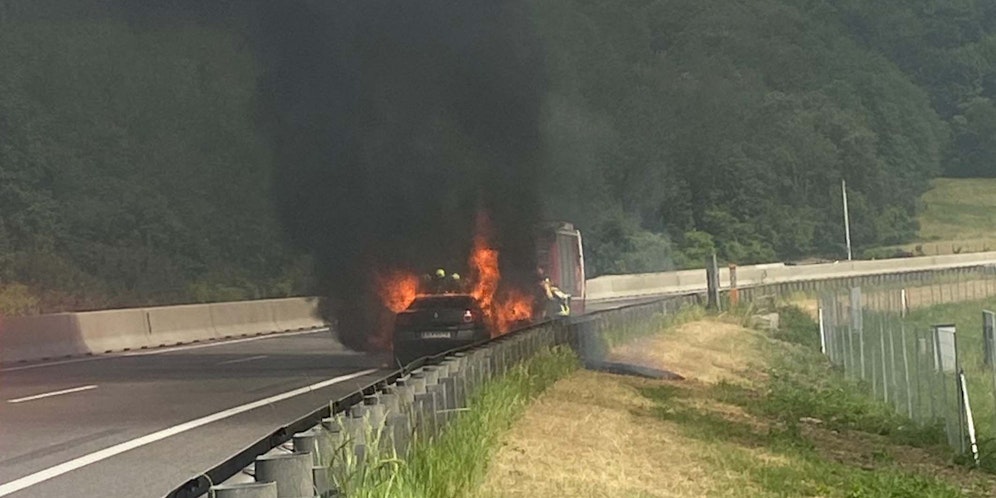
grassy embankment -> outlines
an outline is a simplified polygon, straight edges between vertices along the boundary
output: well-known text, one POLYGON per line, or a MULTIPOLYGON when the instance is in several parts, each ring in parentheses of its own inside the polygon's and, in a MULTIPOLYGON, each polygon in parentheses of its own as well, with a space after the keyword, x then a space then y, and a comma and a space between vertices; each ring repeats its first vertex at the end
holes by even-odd
POLYGON ((662 365, 687 377, 685 381, 656 381, 580 371, 559 382, 538 398, 503 439, 503 446, 492 462, 485 485, 474 492, 476 496, 839 496, 843 497, 896 496, 990 496, 996 488, 994 476, 956 465, 939 428, 919 428, 885 404, 869 399, 864 388, 843 378, 816 350, 814 323, 798 310, 783 316, 783 331, 774 335, 746 329, 735 323, 718 319, 691 322, 615 350, 617 359, 662 365))
POLYGON ((577 357, 568 349, 559 347, 541 352, 533 358, 515 367, 505 376, 485 384, 472 398, 469 407, 433 441, 416 441, 409 459, 399 459, 382 457, 359 469, 337 475, 346 483, 344 491, 352 498, 396 497, 401 498, 436 498, 464 496, 473 491, 483 479, 489 459, 497 449, 501 435, 519 418, 529 403, 557 380, 564 377, 577 368, 577 357))
POLYGON ((992 236, 996 228, 996 179, 971 178, 967 179, 939 178, 932 181, 932 188, 921 197, 923 207, 918 219, 920 225, 918 240, 908 244, 869 251, 883 255, 898 249, 918 255, 929 255, 976 252, 996 250, 996 237, 992 236))

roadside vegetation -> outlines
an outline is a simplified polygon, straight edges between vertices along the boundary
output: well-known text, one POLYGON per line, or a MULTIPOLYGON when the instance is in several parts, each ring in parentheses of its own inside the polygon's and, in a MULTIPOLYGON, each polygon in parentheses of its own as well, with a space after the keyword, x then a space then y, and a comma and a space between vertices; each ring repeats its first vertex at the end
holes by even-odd
POLYGON ((434 440, 416 441, 409 457, 404 459, 388 458, 369 463, 363 471, 340 477, 341 482, 346 482, 345 496, 361 498, 399 497, 404 498, 445 498, 467 496, 480 485, 492 456, 499 448, 501 436, 517 421, 531 401, 555 382, 574 371, 578 365, 577 358, 570 349, 558 347, 540 353, 514 368, 504 376, 486 383, 471 399, 468 409, 464 411, 434 440))
POLYGON ((561 380, 539 398, 506 436, 478 496, 716 496, 927 497, 990 496, 996 488, 996 476, 961 465, 947 446, 941 427, 921 427, 866 394, 866 387, 844 378, 814 347, 815 325, 809 315, 795 308, 782 308, 782 330, 776 334, 741 327, 739 317, 728 316, 685 323, 618 349, 615 358, 653 364, 686 376, 684 381, 660 381, 581 371, 561 380))
POLYGON ((991 251, 996 250, 996 239, 993 235, 996 225, 996 178, 939 178, 931 181, 931 188, 921 197, 921 207, 917 219, 919 230, 916 239, 910 243, 867 250, 862 256, 869 258, 893 257, 897 255, 924 256, 991 251))

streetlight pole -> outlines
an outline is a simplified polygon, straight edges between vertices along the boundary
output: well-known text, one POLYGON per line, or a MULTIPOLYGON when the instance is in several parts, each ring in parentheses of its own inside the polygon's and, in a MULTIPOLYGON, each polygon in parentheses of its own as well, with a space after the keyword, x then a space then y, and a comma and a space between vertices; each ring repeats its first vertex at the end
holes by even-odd
POLYGON ((841 181, 842 191, 844 219, 847 254, 848 261, 852 261, 852 253, 850 235, 848 207, 846 188, 846 181, 843 179, 841 181))

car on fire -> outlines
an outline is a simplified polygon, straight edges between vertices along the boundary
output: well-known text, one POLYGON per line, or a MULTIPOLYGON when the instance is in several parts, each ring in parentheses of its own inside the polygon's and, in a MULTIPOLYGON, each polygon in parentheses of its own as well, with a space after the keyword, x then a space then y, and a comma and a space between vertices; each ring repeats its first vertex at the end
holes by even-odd
POLYGON ((474 297, 468 294, 428 294, 417 296, 406 309, 396 314, 393 338, 393 347, 395 362, 402 367, 419 358, 436 354, 458 347, 483 341, 491 338, 491 327, 484 311, 474 297))

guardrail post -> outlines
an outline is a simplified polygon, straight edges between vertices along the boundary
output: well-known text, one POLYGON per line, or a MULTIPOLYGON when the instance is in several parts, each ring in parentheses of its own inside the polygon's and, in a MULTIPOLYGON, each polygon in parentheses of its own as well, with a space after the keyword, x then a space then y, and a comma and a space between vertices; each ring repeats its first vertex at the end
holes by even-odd
POLYGON ((316 492, 319 498, 331 498, 339 496, 331 470, 327 467, 316 466, 312 468, 313 480, 316 492))
POLYGON ((321 460, 326 453, 326 448, 320 447, 321 436, 319 430, 309 430, 304 432, 293 434, 292 441, 294 451, 298 453, 310 453, 313 457, 313 465, 318 466, 322 464, 321 460))
POLYGON ((493 376, 501 375, 503 373, 504 359, 504 342, 496 343, 493 348, 489 348, 491 361, 490 370, 493 376))
POLYGON ((262 455, 256 458, 255 468, 256 472, 255 479, 259 482, 276 482, 277 498, 297 498, 314 496, 314 486, 312 470, 312 455, 308 453, 293 453, 287 454, 262 455))
POLYGON ((366 420, 364 419, 365 407, 360 405, 351 406, 349 415, 342 420, 344 432, 354 445, 363 445, 366 441, 366 420))
POLYGON ((211 486, 209 496, 216 498, 278 498, 277 490, 277 486, 275 482, 257 482, 251 483, 211 486))
POLYGON ((400 402, 399 397, 396 393, 386 387, 379 396, 381 404, 383 404, 384 408, 385 419, 390 416, 395 414, 400 413, 400 402))
POLYGON ((398 398, 399 410, 404 410, 414 402, 415 392, 410 380, 399 379, 395 383, 395 385, 390 388, 398 398))
POLYGON ((428 393, 434 396, 434 409, 436 413, 435 418, 437 425, 436 434, 438 434, 438 428, 446 424, 449 420, 450 412, 447 411, 447 392, 446 387, 442 384, 438 383, 427 387, 428 393))
POLYGON ((415 424, 417 433, 422 440, 428 440, 434 435, 436 426, 436 411, 435 394, 428 392, 415 395, 415 424))
POLYGON ((444 407, 447 420, 451 420, 455 415, 458 407, 458 397, 457 378, 454 376, 449 376, 442 379, 442 385, 444 389, 445 401, 444 407))
POLYGON ((415 372, 411 374, 410 380, 414 395, 422 394, 426 393, 426 389, 427 383, 426 378, 424 373, 420 372, 415 372))
POLYGON ((382 428, 385 420, 385 407, 380 402, 379 398, 373 394, 368 396, 365 396, 363 402, 368 416, 367 418, 367 422, 374 435, 382 428))
POLYGON ((422 368, 425 376, 426 382, 426 388, 437 383, 440 375, 439 369, 437 366, 429 365, 422 368))
POLYGON ((395 414, 388 417, 385 430, 385 434, 396 456, 402 457, 407 454, 412 434, 412 423, 410 418, 402 414, 395 414))
POLYGON ((489 381, 492 377, 494 370, 494 352, 490 348, 481 350, 480 371, 477 384, 480 385, 489 381))

